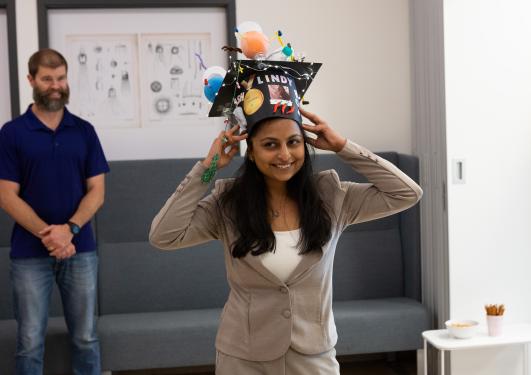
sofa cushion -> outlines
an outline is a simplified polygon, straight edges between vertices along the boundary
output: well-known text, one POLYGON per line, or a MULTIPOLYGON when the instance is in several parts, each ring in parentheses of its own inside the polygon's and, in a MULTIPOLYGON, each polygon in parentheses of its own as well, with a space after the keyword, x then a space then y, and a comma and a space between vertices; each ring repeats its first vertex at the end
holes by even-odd
MULTIPOLYGON (((70 352, 67 329, 64 318, 60 317, 54 317, 49 319, 45 344, 44 372, 47 374, 66 374, 71 372, 70 352)), ((2 374, 9 374, 14 373, 15 359, 14 355, 16 344, 16 321, 13 319, 0 320, 0 368, 2 374)))
POLYGON ((228 291, 222 247, 216 240, 190 248, 172 251, 157 250, 147 242, 143 242, 100 244, 99 302, 100 314, 134 313, 223 307, 228 295, 228 291))
MULTIPOLYGON (((99 320, 99 329, 102 348, 102 364, 104 370, 116 370, 175 367, 176 362, 181 366, 192 366, 214 364, 215 358, 215 340, 221 309, 199 309, 150 313, 118 314, 102 315, 99 320)), ((419 349, 422 345, 421 332, 429 328, 427 309, 417 301, 405 298, 384 299, 347 301, 335 301, 333 307, 339 338, 336 348, 338 355, 346 355, 354 353, 366 353, 411 350, 419 349)))
POLYGON ((422 349, 422 342, 421 333, 425 330, 430 329, 429 315, 426 307, 416 300, 405 298, 392 298, 386 299, 339 301, 334 302, 333 309, 339 337, 336 349, 338 355, 400 351, 422 349))
POLYGON ((222 309, 201 309, 147 313, 102 315, 99 320, 99 329, 102 348, 102 370, 128 370, 152 368, 163 368, 179 366, 190 366, 210 364, 215 364, 215 338, 222 309))

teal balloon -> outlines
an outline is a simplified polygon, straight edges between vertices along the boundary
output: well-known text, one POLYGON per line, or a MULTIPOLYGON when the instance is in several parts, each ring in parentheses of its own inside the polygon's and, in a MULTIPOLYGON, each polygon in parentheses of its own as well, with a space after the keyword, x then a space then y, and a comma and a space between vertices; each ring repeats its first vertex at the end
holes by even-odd
POLYGON ((224 78, 218 75, 214 75, 208 78, 208 84, 204 86, 204 94, 207 99, 211 102, 214 102, 216 95, 220 88, 223 82, 224 78))

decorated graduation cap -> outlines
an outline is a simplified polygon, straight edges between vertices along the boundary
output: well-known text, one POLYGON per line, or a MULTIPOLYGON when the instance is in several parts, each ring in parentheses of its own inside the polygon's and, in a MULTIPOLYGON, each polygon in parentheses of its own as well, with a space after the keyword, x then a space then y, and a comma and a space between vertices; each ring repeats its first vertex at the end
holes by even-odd
POLYGON ((301 125, 302 120, 299 108, 303 99, 321 64, 304 62, 304 56, 296 56, 293 48, 290 43, 284 43, 281 30, 277 31, 272 38, 268 38, 263 32, 260 26, 254 22, 247 21, 242 23, 234 30, 241 48, 223 47, 225 51, 237 51, 243 54, 248 60, 231 60, 227 71, 220 67, 213 67, 206 69, 203 78, 205 95, 212 104, 209 117, 226 117, 229 126, 239 124, 242 129, 249 129, 260 121, 270 118, 285 118, 292 119, 301 125), (277 48, 272 47, 271 40, 279 41, 277 48))
MULTIPOLYGON (((205 96, 212 104, 208 117, 226 117, 226 123, 228 127, 238 124, 241 130, 250 131, 252 127, 263 120, 271 118, 282 118, 291 119, 301 124, 302 120, 299 108, 308 89, 322 64, 304 62, 305 57, 301 55, 296 55, 290 42, 285 44, 282 38, 282 33, 279 29, 274 36, 280 46, 270 52, 270 40, 262 31, 261 27, 253 22, 244 22, 234 31, 240 42, 240 48, 226 46, 221 49, 228 51, 236 51, 245 55, 249 60, 231 60, 227 71, 220 67, 211 67, 205 70, 203 77, 205 96)), ((210 182, 217 168, 218 154, 213 157, 210 167, 202 174, 201 179, 204 183, 210 182)), ((222 143, 227 141, 225 137, 222 143)))
POLYGON ((242 60, 232 62, 214 99, 209 115, 211 117, 225 116, 229 118, 236 117, 231 122, 237 121, 249 129, 260 121, 270 118, 283 118, 292 119, 301 125, 302 120, 299 108, 302 100, 321 65, 320 63, 311 63, 292 61, 242 60))

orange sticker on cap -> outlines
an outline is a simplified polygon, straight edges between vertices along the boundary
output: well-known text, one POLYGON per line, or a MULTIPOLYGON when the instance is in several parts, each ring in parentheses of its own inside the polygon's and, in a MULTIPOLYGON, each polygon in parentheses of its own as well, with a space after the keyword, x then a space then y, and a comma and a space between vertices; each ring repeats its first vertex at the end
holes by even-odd
POLYGON ((264 100, 264 95, 260 90, 256 89, 250 89, 245 95, 243 106, 244 111, 246 115, 251 115, 258 111, 263 104, 264 100))

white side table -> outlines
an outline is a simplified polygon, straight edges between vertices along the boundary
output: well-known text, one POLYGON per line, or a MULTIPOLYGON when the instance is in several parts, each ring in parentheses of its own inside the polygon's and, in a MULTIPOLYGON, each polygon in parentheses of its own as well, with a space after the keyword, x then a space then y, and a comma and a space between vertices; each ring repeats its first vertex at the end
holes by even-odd
POLYGON ((481 348, 498 346, 522 344, 524 352, 524 364, 523 362, 524 375, 529 375, 527 359, 528 359, 528 343, 531 343, 531 324, 519 324, 517 325, 505 325, 503 328, 503 335, 496 337, 492 337, 488 336, 486 326, 480 326, 476 336, 469 339, 457 339, 452 337, 446 329, 425 331, 422 334, 424 341, 424 375, 428 375, 427 362, 427 344, 429 343, 434 347, 440 351, 441 355, 440 361, 441 365, 441 375, 444 375, 444 357, 445 351, 450 351, 481 348))

